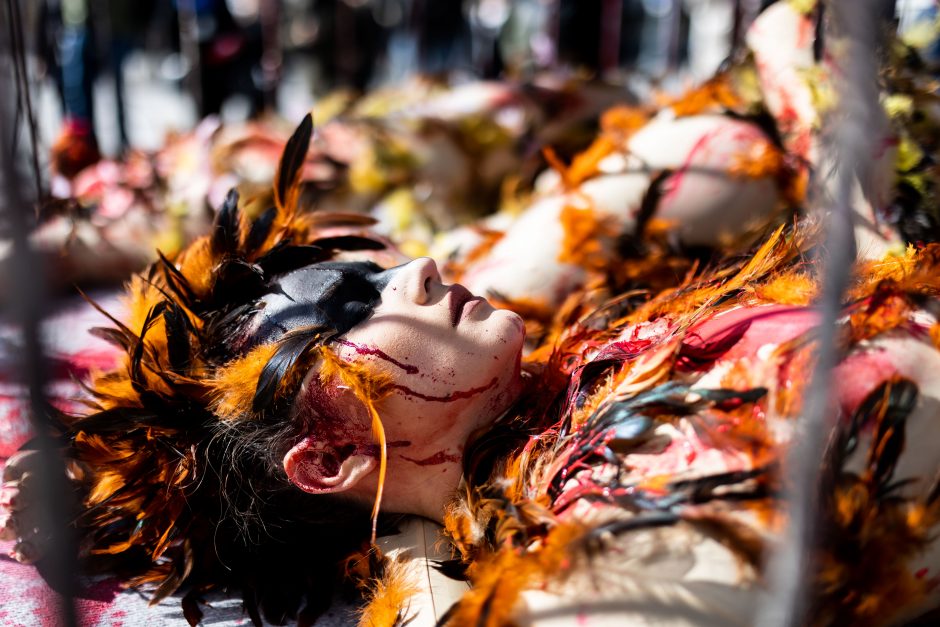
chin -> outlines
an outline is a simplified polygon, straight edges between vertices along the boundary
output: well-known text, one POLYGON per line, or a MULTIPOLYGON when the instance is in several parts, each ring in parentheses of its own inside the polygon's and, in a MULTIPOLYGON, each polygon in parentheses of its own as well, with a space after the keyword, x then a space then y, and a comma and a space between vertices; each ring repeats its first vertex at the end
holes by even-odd
POLYGON ((499 323, 499 330, 498 337, 502 339, 500 343, 507 347, 507 351, 511 349, 513 357, 521 354, 525 339, 525 325, 523 319, 516 313, 508 310, 498 309, 494 311, 492 318, 499 323))

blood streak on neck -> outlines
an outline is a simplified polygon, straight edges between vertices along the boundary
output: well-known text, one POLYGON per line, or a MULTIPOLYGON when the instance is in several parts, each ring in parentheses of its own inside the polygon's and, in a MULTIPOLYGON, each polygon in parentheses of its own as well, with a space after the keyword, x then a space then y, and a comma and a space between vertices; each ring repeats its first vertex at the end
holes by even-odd
POLYGON ((359 354, 364 354, 378 357, 396 366, 409 374, 416 374, 420 371, 417 366, 402 363, 396 360, 378 348, 364 346, 353 343, 346 340, 338 340, 337 343, 351 348, 359 354))
POLYGON ((455 463, 461 461, 462 457, 459 455, 449 455, 444 451, 440 451, 431 456, 423 459, 415 459, 402 455, 402 459, 420 466, 438 465, 447 462, 455 463))
POLYGON ((497 379, 495 376, 488 384, 472 389, 456 391, 450 394, 442 396, 435 396, 425 395, 403 385, 397 384, 393 384, 391 387, 402 392, 407 395, 427 401, 434 402, 451 402, 464 399, 469 398, 493 388, 497 383, 497 379))
MULTIPOLYGON (((378 457, 380 450, 379 444, 370 444, 368 445, 360 446, 356 452, 360 454, 376 457, 378 457)), ((387 449, 398 448, 406 448, 412 445, 411 441, 405 440, 397 440, 386 443, 387 449)))

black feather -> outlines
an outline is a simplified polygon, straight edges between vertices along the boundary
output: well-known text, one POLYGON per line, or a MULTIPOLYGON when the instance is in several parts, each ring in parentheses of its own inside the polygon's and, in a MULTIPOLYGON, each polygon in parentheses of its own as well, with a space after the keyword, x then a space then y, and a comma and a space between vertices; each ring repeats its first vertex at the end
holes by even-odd
POLYGON ((175 373, 182 374, 189 366, 191 354, 191 347, 189 321, 180 307, 174 303, 170 303, 163 314, 167 341, 167 351, 170 368, 175 373))
POLYGON ((437 622, 435 623, 435 627, 445 627, 449 623, 451 619, 455 614, 460 605, 460 601, 456 601, 451 607, 447 609, 437 622))
POLYGON ((260 266, 232 257, 221 262, 215 269, 215 279, 212 291, 212 299, 215 304, 232 303, 239 303, 256 298, 266 291, 265 275, 260 266))
POLYGON ((672 176, 673 171, 669 169, 664 169, 656 174, 652 179, 642 200, 638 211, 636 220, 635 237, 642 238, 644 230, 650 219, 654 216, 664 192, 664 183, 672 176))
POLYGON ((137 429, 144 429, 152 427, 167 428, 173 429, 186 427, 191 421, 192 416, 187 412, 157 412, 152 408, 143 407, 139 408, 121 407, 102 410, 77 420, 74 424, 74 433, 82 432, 102 435, 122 433, 129 433, 137 429))
POLYGON ((90 334, 126 351, 132 346, 136 338, 123 330, 109 327, 95 327, 88 330, 90 334))
POLYGON ((353 235, 347 235, 316 239, 313 244, 327 250, 342 250, 346 251, 365 250, 382 250, 386 248, 385 244, 375 239, 353 235))
POLYGON ((251 302, 235 307, 219 315, 218 313, 206 319, 203 331, 204 340, 202 341, 203 355, 213 361, 230 359, 234 352, 241 351, 245 342, 249 339, 244 332, 246 322, 254 316, 260 308, 258 302, 251 302))
POLYGON ((918 389, 915 383, 908 379, 899 378, 884 383, 874 390, 866 400, 873 398, 877 401, 877 414, 880 418, 877 426, 869 464, 872 468, 877 485, 886 487, 892 476, 898 461, 904 449, 906 420, 916 405, 918 394, 918 389))
POLYGON ((650 512, 626 519, 618 519, 593 528, 580 541, 595 549, 601 548, 604 537, 609 535, 616 536, 626 532, 641 529, 646 529, 664 526, 671 526, 680 520, 679 515, 673 512, 650 512))
POLYGON ((204 615, 199 606, 199 597, 194 589, 185 595, 181 602, 184 617, 191 627, 195 627, 201 622, 204 615))
POLYGON ((277 207, 269 207, 253 222, 245 241, 244 248, 247 254, 251 254, 263 245, 269 235, 277 213, 277 207))
POLYGON ((166 309, 167 301, 161 301, 150 309, 141 329, 134 347, 130 362, 131 366, 131 382, 135 390, 140 393, 147 388, 142 375, 142 365, 144 353, 146 346, 145 339, 146 335, 166 309))
POLYGON ((652 435, 654 427, 654 421, 649 417, 642 415, 633 415, 614 422, 614 432, 613 436, 607 444, 613 449, 623 452, 627 449, 631 449, 637 445, 647 440, 652 435))
POLYGON ((458 559, 450 559, 448 560, 432 560, 431 564, 434 569, 451 579, 458 581, 469 581, 469 577, 467 573, 467 564, 458 559))
POLYGON ((266 277, 273 277, 322 261, 328 257, 327 251, 318 246, 292 246, 284 245, 275 247, 257 261, 257 265, 262 269, 266 277))
POLYGON ((275 189, 276 199, 281 209, 293 210, 284 206, 289 188, 294 182, 306 157, 311 139, 313 128, 312 116, 308 113, 289 139, 282 154, 275 189))
POLYGON ((160 266, 163 271, 168 287, 178 299, 190 306, 195 306, 198 300, 193 293, 188 281, 182 273, 176 267, 160 250, 157 251, 160 262, 160 266))
POLYGON ((76 286, 75 288, 78 292, 80 296, 96 310, 104 316, 110 321, 122 332, 126 335, 131 337, 135 337, 134 333, 124 324, 112 315, 76 286))
POLYGON ((192 554, 187 541, 183 558, 172 562, 172 570, 165 580, 160 584, 150 600, 150 605, 155 605, 178 589, 180 585, 190 574, 192 567, 192 554))
MULTIPOLYGON (((716 488, 731 486, 767 476, 775 468, 771 466, 762 466, 753 469, 712 474, 692 479, 686 479, 675 481, 669 484, 670 491, 678 493, 685 493, 685 499, 695 503, 707 501, 715 497, 716 488)), ((729 495, 723 492, 720 498, 728 499, 729 495)))
POLYGON ((704 401, 706 401, 725 410, 747 403, 754 403, 767 395, 767 388, 758 387, 745 390, 739 390, 719 388, 717 389, 697 389, 693 391, 700 395, 704 401))
POLYGON ((237 190, 232 188, 227 195, 215 218, 210 243, 212 253, 215 258, 219 258, 236 254, 238 250, 239 238, 239 219, 238 204, 239 196, 237 190))
POLYGON ((312 214, 311 218, 313 223, 319 228, 342 226, 372 226, 378 223, 376 219, 365 214, 357 213, 331 211, 312 214))
POLYGON ((329 339, 328 329, 319 326, 298 329, 286 334, 280 341, 274 354, 265 365, 260 374, 252 404, 253 412, 259 412, 271 406, 277 399, 277 394, 282 385, 292 373, 294 366, 307 352, 312 347, 329 339))

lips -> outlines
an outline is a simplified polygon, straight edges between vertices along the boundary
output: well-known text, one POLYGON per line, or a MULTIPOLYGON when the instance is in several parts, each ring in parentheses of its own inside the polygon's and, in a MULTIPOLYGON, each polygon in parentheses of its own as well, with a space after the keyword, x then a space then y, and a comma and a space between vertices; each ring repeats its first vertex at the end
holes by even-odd
POLYGON ((475 297, 467 288, 455 283, 448 291, 449 304, 452 326, 456 327, 459 322, 465 307, 468 303, 483 300, 479 297, 475 297))

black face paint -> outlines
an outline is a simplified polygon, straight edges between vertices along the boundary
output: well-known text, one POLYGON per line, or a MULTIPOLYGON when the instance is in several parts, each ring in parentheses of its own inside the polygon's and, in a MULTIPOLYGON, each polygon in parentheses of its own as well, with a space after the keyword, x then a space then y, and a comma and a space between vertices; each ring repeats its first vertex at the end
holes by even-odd
POLYGON ((249 331, 251 346, 274 342, 287 332, 304 327, 323 327, 331 329, 338 335, 342 335, 369 317, 381 299, 380 294, 400 267, 385 270, 371 262, 321 262, 286 273, 271 282, 271 292, 259 299, 257 313, 249 331))

